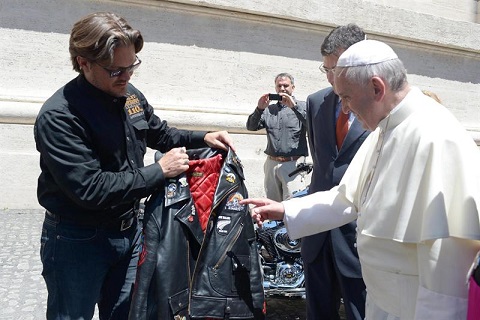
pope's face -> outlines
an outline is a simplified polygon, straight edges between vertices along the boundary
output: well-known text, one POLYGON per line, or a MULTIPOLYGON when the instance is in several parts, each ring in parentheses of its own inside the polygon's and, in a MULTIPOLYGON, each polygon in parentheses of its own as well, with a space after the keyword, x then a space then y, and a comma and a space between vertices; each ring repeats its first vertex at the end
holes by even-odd
POLYGON ((345 71, 341 69, 337 69, 335 72, 335 78, 334 82, 335 88, 335 92, 338 94, 342 101, 342 108, 343 112, 353 112, 364 128, 370 130, 374 130, 378 123, 375 113, 375 108, 374 89, 372 83, 370 82, 366 85, 355 84, 350 82, 344 75, 345 71))

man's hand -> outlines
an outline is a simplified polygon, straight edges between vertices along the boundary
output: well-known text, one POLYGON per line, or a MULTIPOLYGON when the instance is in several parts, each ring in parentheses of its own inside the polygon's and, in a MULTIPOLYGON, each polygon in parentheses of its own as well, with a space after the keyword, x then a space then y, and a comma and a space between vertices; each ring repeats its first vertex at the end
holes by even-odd
POLYGON ((180 174, 186 171, 189 167, 189 160, 185 147, 181 147, 177 148, 174 148, 169 151, 163 155, 161 159, 157 162, 162 169, 165 178, 175 177, 180 174))
POLYGON ((267 93, 265 94, 263 94, 259 99, 257 103, 257 108, 261 110, 263 110, 267 108, 269 104, 270 100, 269 99, 269 94, 267 93))
POLYGON ((263 224, 263 220, 283 220, 285 210, 283 204, 266 198, 251 198, 249 199, 245 199, 240 202, 240 204, 246 204, 255 206, 251 210, 252 217, 260 228, 263 224))
POLYGON ((227 131, 220 131, 216 132, 211 132, 206 134, 204 138, 205 143, 209 146, 213 148, 217 148, 225 150, 229 150, 227 149, 230 148, 234 151, 235 151, 234 145, 232 140, 230 136, 227 131))
POLYGON ((289 95, 286 93, 280 93, 280 94, 282 97, 282 104, 290 108, 294 108, 296 106, 296 102, 293 97, 289 95))

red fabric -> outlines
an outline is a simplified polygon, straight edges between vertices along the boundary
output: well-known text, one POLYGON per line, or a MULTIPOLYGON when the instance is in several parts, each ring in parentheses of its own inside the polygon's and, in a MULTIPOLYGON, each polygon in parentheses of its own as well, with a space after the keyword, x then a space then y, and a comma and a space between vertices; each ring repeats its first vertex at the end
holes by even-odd
POLYGON ((189 161, 189 168, 187 171, 187 180, 190 187, 191 195, 195 205, 196 213, 198 216, 202 231, 205 232, 209 217, 215 191, 217 186, 221 168, 223 162, 222 155, 218 155, 207 159, 193 160, 189 161))
MULTIPOLYGON (((147 253, 147 247, 145 241, 143 241, 142 246, 142 250, 139 257, 139 260, 137 264, 138 266, 142 265, 145 261, 147 253)), ((144 237, 143 233, 142 236, 144 237)), ((143 230, 142 233, 144 232, 143 230)))
POLYGON ((337 148, 339 151, 341 147, 346 136, 348 132, 348 124, 349 114, 350 113, 346 114, 340 110, 336 125, 336 138, 337 148))
POLYGON ((480 287, 476 282, 473 277, 474 276, 471 276, 469 282, 468 304, 467 320, 479 320, 480 318, 480 287))

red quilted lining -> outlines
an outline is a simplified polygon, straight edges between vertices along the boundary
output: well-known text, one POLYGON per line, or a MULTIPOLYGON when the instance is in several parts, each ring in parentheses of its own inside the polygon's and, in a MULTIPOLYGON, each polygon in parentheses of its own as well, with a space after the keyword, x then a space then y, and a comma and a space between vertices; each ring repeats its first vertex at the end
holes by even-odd
POLYGON ((189 168, 187 171, 187 180, 190 187, 191 195, 195 205, 196 213, 198 216, 202 231, 205 232, 210 213, 214 195, 218 182, 221 167, 223 162, 222 156, 220 154, 214 157, 206 159, 194 160, 189 161, 189 168))

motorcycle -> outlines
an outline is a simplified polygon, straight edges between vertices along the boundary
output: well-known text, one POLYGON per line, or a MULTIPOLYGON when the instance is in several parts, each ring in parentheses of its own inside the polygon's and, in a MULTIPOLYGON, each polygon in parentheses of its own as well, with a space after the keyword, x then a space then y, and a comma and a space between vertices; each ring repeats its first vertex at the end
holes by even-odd
MULTIPOLYGON (((283 221, 265 221, 263 227, 256 230, 259 255, 264 275, 264 288, 266 297, 276 296, 287 297, 296 297, 305 298, 305 279, 302 259, 300 254, 301 244, 301 239, 290 239, 283 221)), ((307 174, 311 172, 313 168, 313 164, 304 163, 300 163, 294 171, 289 174, 289 176, 305 172, 307 174)), ((294 193, 292 197, 295 198, 304 196, 308 194, 308 188, 294 193)))

